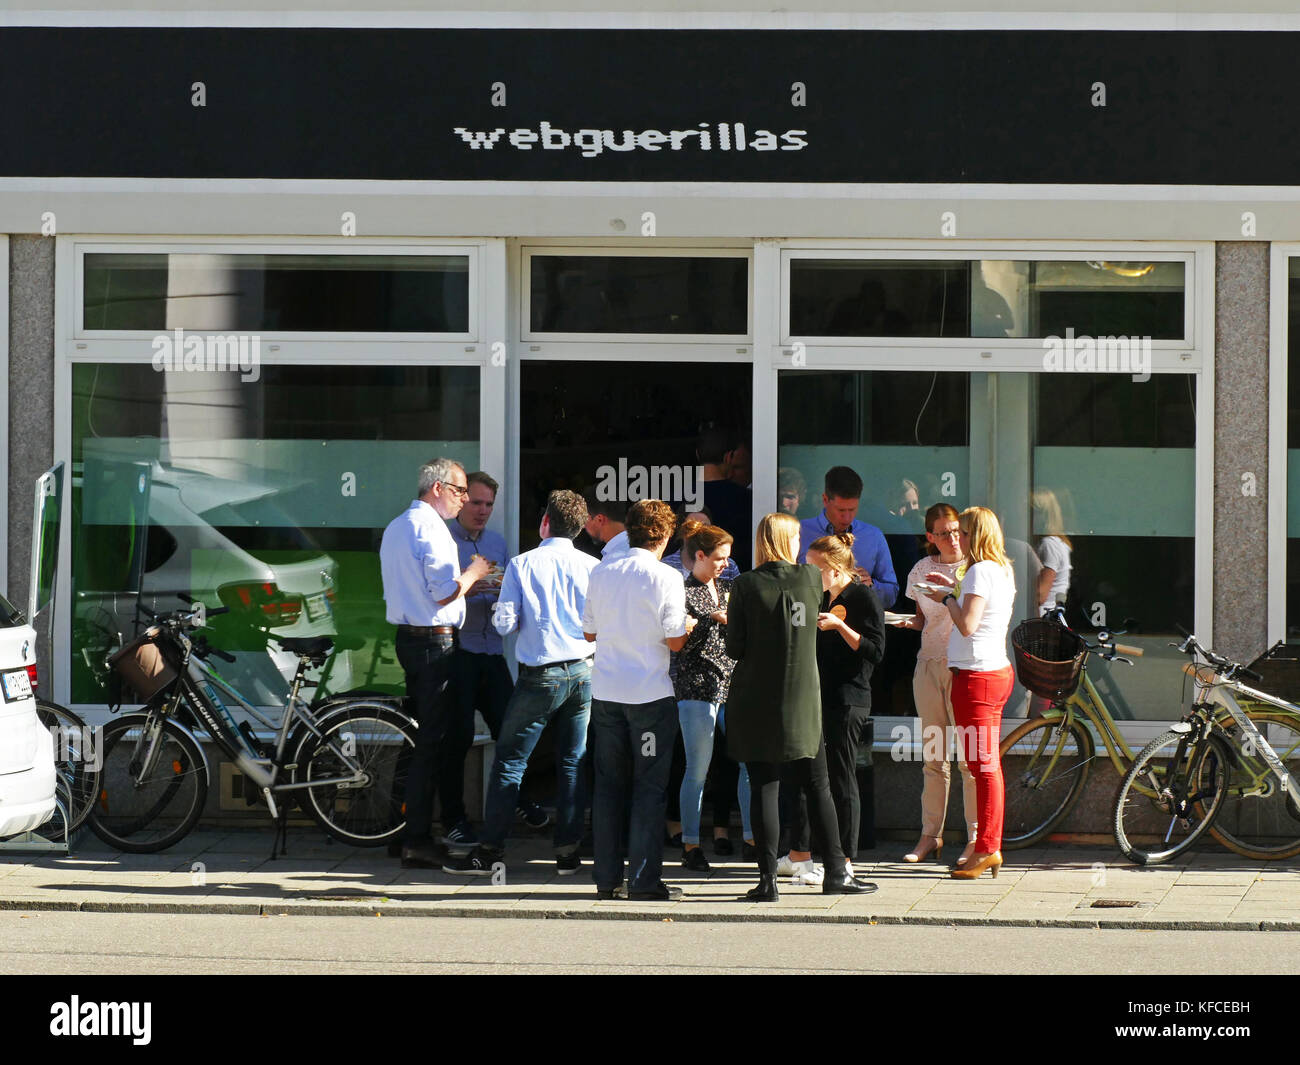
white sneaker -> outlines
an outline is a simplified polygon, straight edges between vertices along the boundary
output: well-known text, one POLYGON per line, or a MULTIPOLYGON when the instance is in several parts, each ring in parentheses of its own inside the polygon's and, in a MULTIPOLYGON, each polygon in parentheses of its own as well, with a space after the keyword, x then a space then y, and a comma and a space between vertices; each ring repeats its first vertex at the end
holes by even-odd
POLYGON ((776 874, 779 877, 793 877, 796 873, 795 863, 790 860, 788 853, 782 855, 778 858, 776 874))
POLYGON ((793 884, 800 884, 812 886, 819 886, 823 884, 824 876, 823 867, 809 860, 807 861, 791 863, 794 871, 791 879, 793 884))

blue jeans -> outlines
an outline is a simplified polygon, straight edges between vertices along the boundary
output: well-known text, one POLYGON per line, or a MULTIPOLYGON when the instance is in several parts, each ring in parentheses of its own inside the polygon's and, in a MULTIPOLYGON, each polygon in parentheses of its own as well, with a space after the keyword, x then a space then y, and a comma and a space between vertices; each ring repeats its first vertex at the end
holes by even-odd
POLYGON ((667 785, 678 722, 677 702, 671 696, 648 703, 628 704, 592 699, 591 740, 595 777, 593 812, 594 850, 594 877, 598 890, 613 890, 623 883, 624 866, 620 843, 627 813, 627 797, 631 794, 631 814, 627 840, 630 892, 652 891, 661 884, 663 835, 667 785))
POLYGON ((529 758, 547 724, 553 721, 557 777, 555 846, 558 853, 575 851, 583 834, 582 807, 578 794, 586 745, 590 707, 591 659, 586 659, 536 668, 520 665, 518 681, 508 703, 498 739, 488 788, 484 823, 479 837, 484 846, 501 849, 515 817, 520 786, 529 758))
MULTIPOLYGON (((680 807, 683 843, 699 845, 702 796, 706 778, 713 757, 715 724, 721 726, 725 734, 725 705, 697 700, 679 700, 678 705, 679 720, 686 754, 686 768, 680 791, 680 807)), ((753 839, 750 828, 750 789, 747 771, 742 763, 739 768, 737 795, 742 815, 743 839, 753 839)))

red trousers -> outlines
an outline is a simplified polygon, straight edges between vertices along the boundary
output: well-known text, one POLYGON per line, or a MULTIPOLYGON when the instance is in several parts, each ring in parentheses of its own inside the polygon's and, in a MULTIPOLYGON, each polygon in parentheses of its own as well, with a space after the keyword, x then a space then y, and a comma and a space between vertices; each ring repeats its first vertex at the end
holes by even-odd
POLYGON ((1002 711, 1013 689, 1014 671, 1010 665, 1000 670, 985 672, 954 669, 951 698, 954 720, 964 756, 975 777, 978 811, 978 832, 975 852, 986 854, 1000 850, 1004 820, 1005 788, 999 753, 1002 711))

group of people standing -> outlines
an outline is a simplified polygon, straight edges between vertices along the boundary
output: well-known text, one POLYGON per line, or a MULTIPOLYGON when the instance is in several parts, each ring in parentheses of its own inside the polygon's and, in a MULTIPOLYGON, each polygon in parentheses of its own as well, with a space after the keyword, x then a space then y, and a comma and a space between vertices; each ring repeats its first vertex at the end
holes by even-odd
MULTIPOLYGON (((575 536, 610 527, 573 491, 551 492, 539 526, 540 545, 499 566, 475 552, 465 559, 449 529, 476 481, 456 462, 440 458, 421 468, 418 497, 386 530, 380 552, 388 617, 397 627, 397 652, 419 727, 406 790, 407 828, 401 852, 404 865, 439 867, 452 874, 487 875, 502 861, 510 825, 523 811, 519 788, 532 751, 548 723, 554 732, 557 777, 555 855, 559 875, 578 872, 587 798, 591 800, 596 890, 603 898, 674 899, 681 894, 662 877, 664 818, 674 743, 680 728, 687 757, 679 794, 684 867, 708 869, 700 844, 700 805, 717 727, 742 769, 735 784, 760 877, 748 900, 776 900, 778 873, 794 871, 829 893, 857 894, 876 889, 853 874, 859 833, 858 749, 869 729, 871 671, 885 653, 885 610, 897 595, 897 583, 880 530, 854 520, 862 480, 844 466, 827 472, 823 514, 802 523, 783 511, 763 517, 753 539, 753 569, 730 577, 735 536, 702 513, 680 523, 669 504, 648 498, 628 507, 599 560, 575 548, 575 536), (447 854, 431 836, 433 779, 451 751, 463 759, 465 685, 479 680, 453 668, 464 619, 464 597, 495 593, 488 619, 497 637, 517 632, 518 678, 500 716, 482 829, 468 854, 447 854), (663 557, 676 532, 682 551, 663 557), (814 847, 823 855, 822 871, 811 862, 814 847)), ((914 685, 924 729, 954 725, 966 742, 962 760, 970 843, 952 875, 969 878, 1000 866, 1002 782, 997 758, 1000 716, 1014 679, 1003 648, 1015 587, 997 519, 984 507, 958 512, 941 503, 925 515, 932 556, 915 566, 906 583, 918 602, 916 615, 890 620, 922 631, 922 650, 914 685)), ((947 761, 926 766, 922 838, 906 860, 939 857, 947 789, 947 761)))

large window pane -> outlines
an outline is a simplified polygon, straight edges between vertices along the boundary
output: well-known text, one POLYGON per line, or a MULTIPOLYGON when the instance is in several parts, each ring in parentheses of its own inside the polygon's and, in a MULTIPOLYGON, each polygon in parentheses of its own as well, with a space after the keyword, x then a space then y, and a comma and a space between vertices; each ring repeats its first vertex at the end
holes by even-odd
POLYGON ((1300 640, 1300 256, 1288 259, 1288 328, 1287 453, 1286 640, 1291 641, 1300 640))
POLYGON ((323 687, 336 691, 362 687, 402 691, 403 679, 392 652, 393 627, 386 623, 377 552, 382 529, 413 499, 419 464, 442 453, 478 468, 478 368, 264 366, 259 382, 241 384, 238 374, 155 372, 150 365, 82 364, 73 367, 73 628, 72 693, 75 703, 103 701, 100 670, 103 648, 137 631, 136 602, 153 612, 176 609, 180 593, 232 611, 211 620, 213 643, 237 654, 237 663, 220 669, 251 701, 274 705, 286 695, 297 659, 279 649, 280 638, 338 634, 364 646, 336 652, 328 665, 323 687))
POLYGON ((798 257, 790 259, 790 333, 792 337, 920 337, 1027 338, 1054 336, 1121 337, 1180 340, 1185 334, 1185 271, 1183 262, 1032 261, 1006 260, 962 261, 815 259, 798 257))
POLYGON ((91 330, 165 330, 177 328, 202 331, 464 333, 469 331, 469 258, 455 255, 319 255, 87 253, 84 271, 84 326, 91 330))
MULTIPOLYGON (((1144 383, 1123 375, 1037 375, 1031 506, 1033 540, 1046 566, 1055 557, 1068 559, 1067 617, 1082 631, 1124 627, 1128 617, 1138 622, 1133 636, 1124 640, 1144 647, 1146 655, 1133 667, 1089 659, 1090 674, 1111 701, 1116 717, 1164 720, 1176 718, 1183 658, 1167 646, 1180 625, 1192 627, 1195 585, 1195 375, 1156 375, 1144 383)), ((1062 592, 1059 587, 1045 589, 1048 600, 1062 592)))
MULTIPOLYGON (((823 480, 830 467, 846 464, 861 476, 865 485, 856 517, 883 530, 899 585, 921 557, 925 510, 935 502, 947 502, 960 509, 970 503, 970 374, 864 371, 817 372, 784 370, 779 376, 779 455, 778 492, 784 496, 781 505, 803 520, 821 513, 823 480)), ((886 658, 873 674, 873 709, 876 714, 913 715, 911 679, 919 643, 918 633, 892 628, 887 631, 886 658)), ((901 611, 914 610, 901 586, 899 600, 890 606, 901 611)))
POLYGON ((797 258, 790 261, 790 334, 795 337, 842 336, 921 337, 969 336, 969 306, 970 264, 964 261, 856 260, 829 260, 797 258))
POLYGON ((530 330, 535 333, 748 335, 748 258, 740 257, 533 255, 530 261, 530 330))

